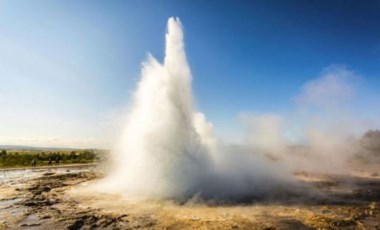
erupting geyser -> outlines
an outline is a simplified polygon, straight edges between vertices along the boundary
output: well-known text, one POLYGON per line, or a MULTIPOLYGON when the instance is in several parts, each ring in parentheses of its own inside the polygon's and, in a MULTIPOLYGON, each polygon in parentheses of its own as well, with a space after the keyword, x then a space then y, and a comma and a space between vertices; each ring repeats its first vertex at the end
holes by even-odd
POLYGON ((169 18, 168 23, 168 31, 166 35, 166 46, 164 64, 160 63, 150 55, 147 62, 143 64, 141 80, 134 95, 133 105, 119 148, 114 152, 115 168, 100 187, 109 192, 126 194, 132 196, 151 198, 166 198, 185 199, 195 195, 208 198, 231 198, 253 196, 258 196, 265 192, 278 179, 278 175, 266 160, 241 150, 226 150, 212 134, 212 125, 207 122, 203 114, 196 112, 193 103, 191 84, 191 72, 187 62, 184 46, 182 26, 178 18, 169 18))

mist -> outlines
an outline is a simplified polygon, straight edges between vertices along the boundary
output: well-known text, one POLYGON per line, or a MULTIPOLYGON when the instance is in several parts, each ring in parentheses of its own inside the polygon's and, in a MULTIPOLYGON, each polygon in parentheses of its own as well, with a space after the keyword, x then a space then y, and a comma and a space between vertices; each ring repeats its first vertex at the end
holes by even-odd
POLYGON ((350 102, 355 95, 355 88, 352 83, 358 76, 346 67, 333 66, 323 71, 319 77, 306 83, 294 99, 294 112, 288 116, 271 113, 266 114, 244 113, 239 116, 245 128, 245 138, 240 145, 227 144, 214 133, 212 123, 196 108, 191 86, 192 76, 186 57, 182 26, 179 18, 169 18, 167 27, 165 57, 162 64, 149 54, 142 66, 141 79, 133 96, 132 106, 118 145, 112 153, 113 166, 106 178, 97 184, 96 188, 104 192, 125 195, 129 197, 186 200, 196 197, 200 199, 217 200, 245 200, 264 199, 270 196, 279 187, 290 187, 299 183, 294 176, 295 172, 305 170, 320 172, 339 172, 345 170, 345 162, 361 149, 358 138, 369 126, 350 116, 350 102))
POLYGON ((357 85, 361 78, 358 74, 346 67, 333 65, 323 70, 318 77, 305 83, 300 89, 297 95, 293 98, 294 108, 292 112, 286 115, 269 113, 265 114, 241 113, 240 119, 246 129, 246 141, 251 148, 277 161, 281 161, 283 165, 293 172, 304 171, 323 173, 344 173, 348 171, 347 163, 357 155, 363 154, 365 150, 360 140, 365 132, 377 125, 369 118, 358 117, 361 111, 357 111, 359 101, 355 98, 358 93, 365 94, 357 85))

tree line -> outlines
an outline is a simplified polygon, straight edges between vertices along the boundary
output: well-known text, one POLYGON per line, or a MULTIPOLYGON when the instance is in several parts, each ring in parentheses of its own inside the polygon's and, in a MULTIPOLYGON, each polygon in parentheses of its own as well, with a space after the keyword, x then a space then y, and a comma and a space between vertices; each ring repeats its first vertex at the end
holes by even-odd
POLYGON ((88 163, 91 163, 99 160, 101 155, 104 155, 100 152, 95 150, 91 150, 69 151, 64 152, 56 151, 58 152, 32 151, 8 151, 4 149, 0 151, 0 167, 15 167, 30 166, 34 160, 37 162, 37 166, 41 166, 48 165, 49 160, 54 162, 57 160, 62 164, 88 163))

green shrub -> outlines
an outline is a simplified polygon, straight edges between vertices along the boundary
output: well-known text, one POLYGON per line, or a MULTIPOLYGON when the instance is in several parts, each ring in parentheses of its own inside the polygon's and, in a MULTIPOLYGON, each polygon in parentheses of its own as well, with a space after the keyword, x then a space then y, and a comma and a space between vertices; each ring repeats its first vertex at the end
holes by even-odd
POLYGON ((37 159, 37 166, 41 166, 48 165, 49 159, 51 159, 53 164, 55 164, 55 160, 59 157, 61 165, 62 164, 90 163, 99 159, 99 157, 94 150, 67 151, 59 152, 54 152, 32 151, 24 150, 15 152, 2 150, 0 152, 0 167, 20 167, 31 166, 33 159, 37 159))

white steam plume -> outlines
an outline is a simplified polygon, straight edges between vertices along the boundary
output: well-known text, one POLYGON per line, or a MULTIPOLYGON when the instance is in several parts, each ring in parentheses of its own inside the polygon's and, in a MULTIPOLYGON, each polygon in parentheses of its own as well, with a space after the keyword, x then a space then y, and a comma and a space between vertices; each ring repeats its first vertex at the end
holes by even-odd
POLYGON ((244 124, 249 127, 248 138, 248 143, 257 151, 281 161, 289 169, 293 171, 303 170, 321 172, 344 172, 347 168, 346 162, 356 154, 363 152, 358 141, 363 133, 371 128, 371 123, 356 117, 361 111, 353 111, 354 99, 357 89, 354 83, 361 79, 357 74, 345 67, 339 66, 333 66, 326 69, 322 72, 321 76, 308 82, 302 87, 300 92, 295 98, 296 106, 295 111, 288 116, 282 116, 274 114, 251 115, 246 113, 242 116, 244 124))
POLYGON ((355 135, 359 135, 369 129, 368 123, 356 118, 350 107, 356 92, 354 81, 360 79, 354 72, 344 67, 334 66, 327 69, 318 78, 305 83, 295 100, 295 110, 289 117, 275 114, 243 114, 241 118, 248 128, 247 140, 241 146, 227 146, 213 134, 213 126, 202 113, 196 111, 191 86, 192 78, 184 47, 182 26, 179 19, 169 18, 166 39, 165 59, 163 65, 150 55, 142 68, 141 79, 134 94, 133 103, 119 147, 113 153, 114 167, 111 173, 98 186, 102 191, 127 195, 127 197, 188 199, 193 196, 210 199, 235 200, 245 200, 270 196, 277 186, 288 185, 295 182, 292 173, 301 170, 324 172, 340 172, 346 169, 346 160, 362 150, 355 135))
POLYGON ((141 78, 134 96, 134 103, 119 148, 114 152, 115 168, 100 186, 104 191, 125 194, 130 196, 152 198, 168 198, 185 199, 195 195, 207 198, 232 198, 236 199, 261 196, 268 192, 273 186, 289 178, 282 170, 279 174, 280 167, 274 167, 274 163, 262 156, 253 154, 249 149, 237 148, 227 148, 213 135, 212 124, 208 122, 203 114, 196 111, 193 104, 191 85, 191 72, 187 62, 184 48, 182 27, 179 19, 169 18, 168 23, 168 31, 166 35, 166 46, 164 64, 160 63, 150 55, 147 62, 143 66, 141 78))

